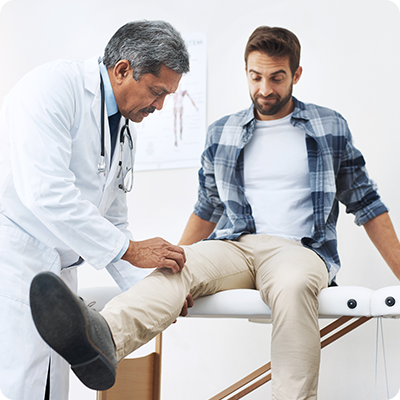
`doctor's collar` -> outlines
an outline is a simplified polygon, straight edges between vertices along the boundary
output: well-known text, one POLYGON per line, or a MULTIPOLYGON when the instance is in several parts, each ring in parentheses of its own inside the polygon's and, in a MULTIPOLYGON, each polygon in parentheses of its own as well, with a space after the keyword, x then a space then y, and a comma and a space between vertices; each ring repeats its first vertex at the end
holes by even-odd
POLYGON ((99 67, 100 73, 102 77, 104 85, 105 99, 106 108, 108 117, 118 112, 118 109, 114 94, 112 88, 107 69, 103 62, 99 62, 99 67))

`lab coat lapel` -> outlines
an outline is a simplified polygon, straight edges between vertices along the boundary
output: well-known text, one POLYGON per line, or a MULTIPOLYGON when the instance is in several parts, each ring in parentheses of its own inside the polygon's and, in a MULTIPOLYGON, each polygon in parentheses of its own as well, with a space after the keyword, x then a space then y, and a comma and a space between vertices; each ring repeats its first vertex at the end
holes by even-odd
POLYGON ((105 132, 106 138, 105 142, 106 156, 106 164, 107 168, 106 173, 106 180, 104 185, 102 198, 99 207, 100 212, 104 215, 107 211, 116 197, 119 191, 118 184, 118 180, 117 175, 119 170, 118 165, 120 158, 120 152, 119 137, 116 143, 115 152, 113 156, 111 165, 110 166, 111 143, 110 135, 108 125, 108 119, 107 121, 105 132))
MULTIPOLYGON (((101 107, 100 75, 98 63, 98 59, 92 58, 84 62, 84 75, 85 89, 93 95, 93 100, 90 108, 92 115, 94 122, 95 120, 99 140, 101 140, 101 123, 100 119, 101 107)), ((108 124, 105 124, 106 131, 108 128, 108 124)))
MULTIPOLYGON (((93 119, 95 120, 99 138, 101 141, 101 101, 100 78, 100 73, 97 59, 92 58, 92 59, 85 61, 85 89, 93 94, 93 101, 91 105, 91 111, 93 119)), ((111 141, 107 111, 104 114, 104 131, 105 139, 104 137, 105 151, 106 175, 106 186, 109 185, 110 180, 113 176, 111 162, 111 141)))
MULTIPOLYGON (((116 151, 115 157, 113 159, 113 165, 110 165, 111 143, 107 113, 105 111, 104 120, 104 138, 105 156, 104 160, 106 165, 106 169, 105 176, 101 174, 104 180, 103 187, 103 192, 98 206, 101 214, 104 215, 110 205, 115 197, 112 192, 113 192, 111 183, 115 182, 117 166, 115 161, 119 159, 119 155, 116 151)), ((101 101, 100 78, 100 74, 98 64, 98 60, 94 58, 86 61, 84 69, 85 89, 94 96, 90 108, 93 120, 95 121, 97 130, 98 140, 101 141, 101 101)), ((100 153, 98 159, 100 162, 100 153)))
MULTIPOLYGON (((105 213, 117 194, 118 190, 117 178, 118 170, 118 164, 120 157, 119 133, 124 120, 122 117, 121 119, 118 131, 118 137, 116 143, 114 155, 111 164, 111 142, 108 118, 106 111, 104 117, 105 151, 106 175, 102 198, 99 206, 100 212, 105 213)), ((96 128, 97 126, 99 140, 101 140, 101 101, 100 78, 100 74, 98 64, 98 60, 93 58, 89 60, 85 61, 85 89, 93 94, 93 101, 91 105, 91 111, 93 119, 96 121, 96 128)))

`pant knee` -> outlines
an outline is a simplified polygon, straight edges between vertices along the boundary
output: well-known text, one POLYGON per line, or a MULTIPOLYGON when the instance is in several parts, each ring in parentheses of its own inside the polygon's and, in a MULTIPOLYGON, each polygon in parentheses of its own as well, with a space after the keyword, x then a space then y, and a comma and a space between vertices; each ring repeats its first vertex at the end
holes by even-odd
POLYGON ((314 312, 314 310, 318 308, 318 297, 320 290, 320 285, 317 280, 301 274, 299 275, 289 275, 280 280, 279 284, 271 285, 267 283, 260 289, 260 293, 263 300, 271 309, 274 313, 274 310, 285 310, 285 313, 296 312, 306 308, 314 312))

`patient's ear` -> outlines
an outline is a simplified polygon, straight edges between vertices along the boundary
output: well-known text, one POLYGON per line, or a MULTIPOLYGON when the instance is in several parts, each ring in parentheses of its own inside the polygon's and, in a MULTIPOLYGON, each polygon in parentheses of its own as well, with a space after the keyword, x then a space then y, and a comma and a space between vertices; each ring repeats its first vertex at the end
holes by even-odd
POLYGON ((293 84, 297 84, 298 80, 299 81, 302 74, 303 70, 301 66, 299 66, 296 71, 293 78, 293 84))

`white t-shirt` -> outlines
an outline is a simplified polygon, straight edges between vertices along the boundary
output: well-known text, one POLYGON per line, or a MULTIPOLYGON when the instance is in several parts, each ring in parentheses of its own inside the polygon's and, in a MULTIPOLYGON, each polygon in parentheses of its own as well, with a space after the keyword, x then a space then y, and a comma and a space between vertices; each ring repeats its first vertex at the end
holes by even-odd
POLYGON ((313 210, 311 194, 307 150, 304 131, 290 124, 291 114, 281 119, 269 121, 256 121, 254 133, 250 143, 244 148, 244 185, 246 198, 251 206, 257 233, 278 236, 299 241, 302 237, 311 235, 313 223, 313 210))

